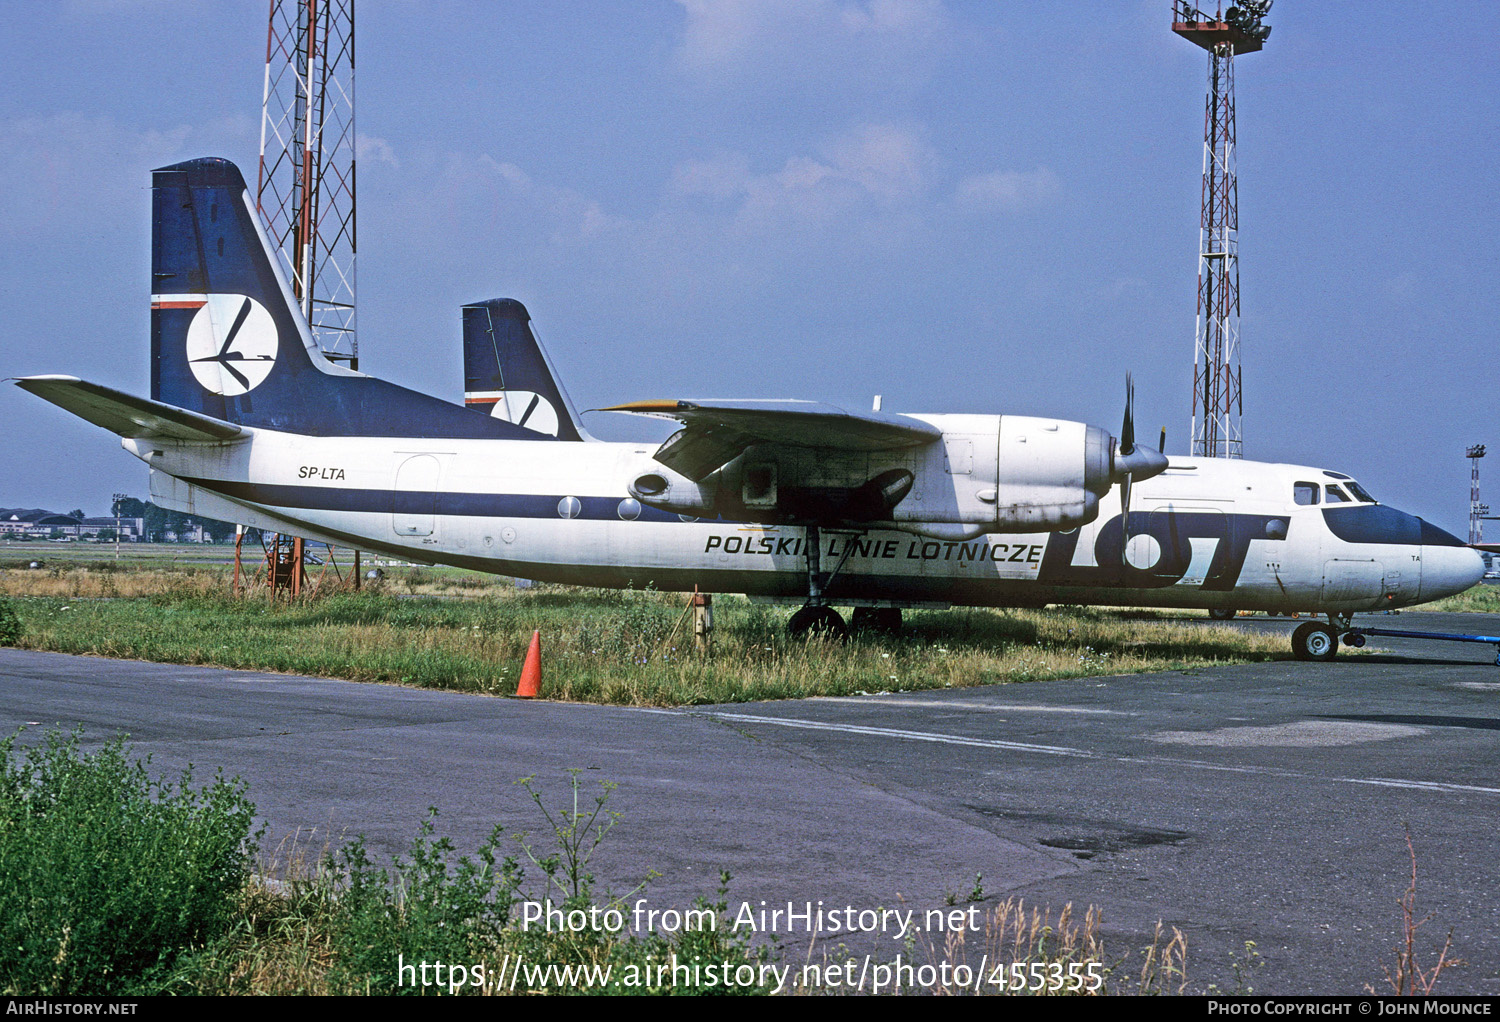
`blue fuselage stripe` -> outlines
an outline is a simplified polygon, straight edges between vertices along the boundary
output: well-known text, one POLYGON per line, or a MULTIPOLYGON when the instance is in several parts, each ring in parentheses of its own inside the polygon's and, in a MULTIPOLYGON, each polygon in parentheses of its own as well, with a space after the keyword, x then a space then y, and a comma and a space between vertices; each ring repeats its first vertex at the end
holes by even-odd
MULTIPOLYGON (((521 494, 408 491, 265 484, 186 477, 188 483, 234 499, 271 507, 347 512, 492 518, 562 518, 559 505, 567 496, 521 494)), ((620 506, 628 497, 580 496, 577 519, 621 521, 620 506)), ((678 515, 642 505, 635 521, 682 522, 678 515)))

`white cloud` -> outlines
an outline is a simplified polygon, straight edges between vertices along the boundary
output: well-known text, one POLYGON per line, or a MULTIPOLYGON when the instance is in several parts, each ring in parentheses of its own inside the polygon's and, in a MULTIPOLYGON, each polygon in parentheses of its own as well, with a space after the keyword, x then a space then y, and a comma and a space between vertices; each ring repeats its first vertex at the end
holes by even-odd
POLYGON ((724 154, 708 160, 688 161, 674 168, 670 192, 680 196, 705 196, 720 200, 738 199, 737 220, 740 227, 773 226, 783 228, 789 220, 820 222, 854 210, 909 205, 927 195, 939 160, 918 132, 887 124, 865 125, 829 142, 818 157, 800 155, 790 156, 779 170, 757 175, 749 169, 749 159, 741 154, 724 154))
POLYGON ((1044 166, 1030 172, 1000 171, 970 176, 961 180, 955 188, 954 198, 960 205, 974 209, 1013 212, 1039 207, 1057 197, 1061 191, 1061 183, 1053 171, 1044 166))
POLYGON ((937 164, 935 155, 916 134, 890 125, 877 124, 865 126, 835 142, 828 151, 839 171, 881 199, 892 200, 914 197, 926 191, 927 183, 937 164))
POLYGON ((680 0, 686 19, 675 57, 683 68, 700 75, 748 78, 774 91, 805 85, 808 81, 823 78, 859 78, 886 83, 914 72, 921 74, 951 34, 950 20, 940 0, 680 0))
POLYGON ((362 134, 356 134, 355 150, 357 160, 362 163, 373 161, 386 164, 398 170, 400 165, 395 155, 394 150, 390 143, 384 138, 362 134))
POLYGON ((0 121, 0 179, 7 183, 0 195, 0 238, 66 225, 93 233, 105 224, 133 227, 139 199, 150 188, 150 170, 188 158, 243 152, 241 167, 253 189, 255 177, 253 140, 259 125, 249 116, 232 116, 198 125, 180 125, 168 128, 125 125, 110 117, 65 112, 47 116, 0 121))
POLYGON ((720 199, 725 199, 744 194, 750 186, 753 179, 747 158, 743 154, 731 153, 709 159, 684 161, 673 168, 669 192, 680 195, 700 195, 720 199))

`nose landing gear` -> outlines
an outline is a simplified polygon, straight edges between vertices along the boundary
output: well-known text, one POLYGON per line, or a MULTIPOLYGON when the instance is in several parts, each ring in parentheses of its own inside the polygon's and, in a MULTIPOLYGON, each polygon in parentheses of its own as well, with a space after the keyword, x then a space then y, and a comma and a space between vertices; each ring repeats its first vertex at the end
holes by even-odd
POLYGON ((1292 649, 1295 657, 1300 660, 1323 661, 1332 661, 1337 654, 1339 641, 1337 632, 1331 626, 1316 622, 1305 622, 1294 631, 1291 639, 1292 649))
MULTIPOLYGON (((1299 626, 1293 633, 1291 642, 1294 655, 1298 660, 1331 661, 1337 656, 1339 642, 1339 635, 1348 631, 1352 626, 1353 614, 1346 611, 1328 614, 1328 623, 1307 622, 1299 626)), ((1348 640, 1350 646, 1363 646, 1363 638, 1357 636, 1348 640)))

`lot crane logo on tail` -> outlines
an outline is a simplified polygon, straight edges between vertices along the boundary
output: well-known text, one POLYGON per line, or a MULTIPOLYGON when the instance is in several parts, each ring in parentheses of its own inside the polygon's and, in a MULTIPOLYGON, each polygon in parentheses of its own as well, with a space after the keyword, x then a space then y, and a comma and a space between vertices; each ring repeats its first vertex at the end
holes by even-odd
POLYGON ((278 347, 278 336, 274 321, 265 307, 248 296, 237 294, 211 294, 203 296, 162 296, 164 300, 174 297, 203 302, 187 329, 185 344, 188 363, 198 383, 212 393, 232 397, 246 394, 264 382, 274 366, 278 347))

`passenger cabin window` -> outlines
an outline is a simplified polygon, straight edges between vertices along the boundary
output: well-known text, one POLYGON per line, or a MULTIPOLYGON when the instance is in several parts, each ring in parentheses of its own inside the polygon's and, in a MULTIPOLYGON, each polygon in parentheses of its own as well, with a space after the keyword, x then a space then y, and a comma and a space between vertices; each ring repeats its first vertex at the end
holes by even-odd
POLYGON ((1358 501, 1372 503, 1377 503, 1373 497, 1362 487, 1356 482, 1351 480, 1346 485, 1348 489, 1358 501))
POLYGON ((1349 497, 1337 486, 1329 484, 1325 487, 1326 493, 1327 503, 1350 502, 1349 497))
POLYGON ((1317 483, 1297 482, 1294 486, 1294 502, 1298 505, 1314 505, 1318 503, 1319 497, 1319 487, 1317 483))

